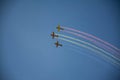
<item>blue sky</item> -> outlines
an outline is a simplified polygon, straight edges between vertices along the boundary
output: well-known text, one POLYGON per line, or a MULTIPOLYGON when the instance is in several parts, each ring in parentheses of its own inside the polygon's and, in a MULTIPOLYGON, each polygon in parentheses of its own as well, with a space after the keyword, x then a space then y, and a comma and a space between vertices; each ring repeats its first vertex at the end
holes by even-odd
POLYGON ((110 1, 104 0, 69 0, 33 0, 28 1, 26 0, 15 0, 11 1, 6 1, 2 7, 2 12, 1 16, 2 22, 2 52, 2 74, 4 79, 2 80, 119 80, 120 78, 120 71, 102 59, 101 57, 93 55, 95 53, 91 51, 78 46, 77 48, 68 45, 70 45, 71 44, 63 41, 59 41, 63 44, 63 47, 57 48, 53 45, 56 40, 51 39, 50 34, 53 31, 57 32, 55 28, 58 24, 65 26, 74 28, 94 35, 114 45, 119 48, 120 48, 119 35, 120 18, 119 13, 119 2, 116 0, 108 0, 110 1))

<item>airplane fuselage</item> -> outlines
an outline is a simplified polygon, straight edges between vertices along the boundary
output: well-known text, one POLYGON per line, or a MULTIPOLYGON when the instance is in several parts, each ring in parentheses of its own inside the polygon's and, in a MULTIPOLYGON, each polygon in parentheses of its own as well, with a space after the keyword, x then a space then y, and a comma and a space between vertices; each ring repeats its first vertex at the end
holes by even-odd
POLYGON ((58 37, 58 35, 55 35, 55 33, 53 31, 51 35, 53 37, 51 38, 58 37))
POLYGON ((59 33, 60 30, 65 30, 59 26, 61 25, 58 25, 58 27, 56 27, 59 33))
POLYGON ((56 47, 61 46, 63 45, 61 43, 60 45, 58 41, 55 43, 56 47))

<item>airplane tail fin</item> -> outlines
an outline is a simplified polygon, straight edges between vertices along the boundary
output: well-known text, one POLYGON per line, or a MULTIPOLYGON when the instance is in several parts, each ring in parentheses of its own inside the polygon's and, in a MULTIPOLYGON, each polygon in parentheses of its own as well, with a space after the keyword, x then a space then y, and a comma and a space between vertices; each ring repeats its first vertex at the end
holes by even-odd
POLYGON ((60 44, 61 47, 64 45, 60 44))

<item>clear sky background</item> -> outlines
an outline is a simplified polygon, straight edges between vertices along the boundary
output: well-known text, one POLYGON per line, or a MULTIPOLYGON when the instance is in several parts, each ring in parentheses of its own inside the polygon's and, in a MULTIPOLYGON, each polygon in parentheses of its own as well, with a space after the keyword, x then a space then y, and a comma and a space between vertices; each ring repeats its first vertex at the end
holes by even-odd
POLYGON ((119 1, 115 0, 4 0, 6 1, 1 1, 1 15, 0 13, 1 20, 1 45, 2 43, 1 50, 1 58, 2 62, 1 63, 2 67, 1 68, 2 72, 1 74, 3 79, 1 80, 120 80, 120 69, 118 69, 114 67, 110 64, 101 58, 101 57, 93 55, 95 53, 91 51, 81 47, 77 47, 69 46, 71 44, 63 41, 59 42, 63 44, 63 47, 57 48, 53 45, 56 40, 51 39, 50 33, 53 31, 57 32, 55 28, 59 24, 65 26, 74 28, 94 35, 114 45, 119 48, 120 48, 120 39, 119 41, 120 35, 120 10, 119 1))

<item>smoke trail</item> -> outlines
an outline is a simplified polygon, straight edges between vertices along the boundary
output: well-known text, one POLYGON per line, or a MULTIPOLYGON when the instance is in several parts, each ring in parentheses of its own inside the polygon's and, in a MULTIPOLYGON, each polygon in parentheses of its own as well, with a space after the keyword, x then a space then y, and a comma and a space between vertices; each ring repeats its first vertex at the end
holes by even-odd
MULTIPOLYGON (((116 53, 117 55, 115 56, 120 56, 120 54, 114 50, 107 46, 98 42, 95 40, 85 36, 80 34, 77 34, 77 33, 65 30, 63 31, 66 32, 80 37, 92 42, 97 45, 100 46, 102 46, 102 48, 107 49, 105 48, 109 49, 106 51, 109 51, 113 53, 116 53)), ((114 54, 114 55, 115 55, 116 54, 114 54)))
MULTIPOLYGON (((105 45, 108 45, 110 47, 118 51, 120 53, 120 49, 118 49, 118 48, 112 45, 113 45, 105 41, 103 41, 102 39, 96 37, 90 34, 72 28, 68 28, 68 27, 63 27, 64 28, 68 30, 70 30, 75 32, 77 32, 88 37, 90 37, 98 41, 104 43, 105 45)), ((62 27, 62 26, 61 26, 62 27)))
POLYGON ((100 51, 106 54, 119 61, 120 61, 120 59, 109 53, 104 50, 93 45, 89 43, 75 38, 68 36, 60 34, 56 34, 58 35, 62 37, 63 37, 77 41, 78 41, 91 47, 95 48, 95 49, 100 51))
POLYGON ((87 46, 76 42, 63 38, 59 38, 61 37, 57 38, 60 39, 64 41, 66 41, 79 46, 86 48, 95 52, 100 53, 100 56, 101 55, 105 57, 111 61, 112 61, 113 64, 116 64, 120 66, 120 64, 118 62, 104 54, 101 54, 102 53, 98 51, 89 47, 87 47, 87 46))

